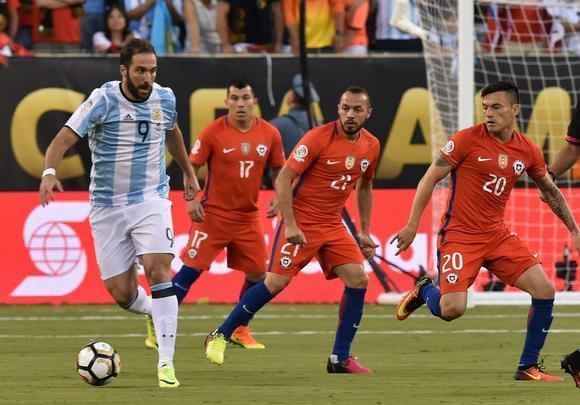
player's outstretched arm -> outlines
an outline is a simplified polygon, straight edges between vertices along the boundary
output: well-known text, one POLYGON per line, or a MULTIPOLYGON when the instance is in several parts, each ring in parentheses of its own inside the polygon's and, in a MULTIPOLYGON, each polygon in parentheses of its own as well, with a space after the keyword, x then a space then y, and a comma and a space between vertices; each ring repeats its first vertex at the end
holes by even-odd
POLYGON ((358 237, 359 243, 363 253, 367 259, 374 256, 375 250, 377 246, 370 236, 370 220, 372 208, 372 179, 368 179, 362 176, 357 186, 357 202, 360 220, 360 231, 358 237))
POLYGON ((409 247, 413 241, 417 231, 423 211, 427 205, 431 198, 432 193, 436 184, 448 175, 452 169, 451 165, 440 155, 429 167, 427 171, 418 184, 416 193, 412 204, 411 213, 407 224, 390 242, 397 242, 397 249, 396 256, 409 247))
POLYGON ((580 252, 580 233, 575 219, 564 197, 549 175, 548 174, 541 178, 534 181, 540 189, 545 201, 550 207, 556 216, 558 216, 568 229, 573 237, 576 249, 580 252))
POLYGON ((278 206, 283 218, 285 225, 285 232, 286 240, 290 243, 301 245, 305 244, 306 240, 304 235, 297 225, 294 214, 292 204, 292 183, 298 174, 293 170, 286 166, 284 166, 278 175, 275 183, 275 187, 277 194, 278 202, 278 206))
POLYGON ((567 143, 560 151, 554 160, 549 169, 556 177, 561 175, 573 166, 580 156, 580 145, 576 145, 571 143, 567 143))
POLYGON ((65 152, 78 142, 79 137, 74 131, 67 127, 63 127, 57 134, 48 147, 46 152, 44 169, 39 189, 41 204, 42 206, 46 206, 49 202, 54 200, 54 196, 53 193, 55 188, 60 191, 63 191, 62 186, 56 176, 56 169, 62 160, 65 152))

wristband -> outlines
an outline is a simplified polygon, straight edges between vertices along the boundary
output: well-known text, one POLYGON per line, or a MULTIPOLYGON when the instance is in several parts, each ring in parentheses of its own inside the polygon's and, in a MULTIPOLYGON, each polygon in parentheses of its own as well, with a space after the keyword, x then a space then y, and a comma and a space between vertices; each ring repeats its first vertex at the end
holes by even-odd
POLYGON ((49 175, 56 176, 56 172, 55 168, 46 168, 42 173, 41 177, 44 177, 49 175))

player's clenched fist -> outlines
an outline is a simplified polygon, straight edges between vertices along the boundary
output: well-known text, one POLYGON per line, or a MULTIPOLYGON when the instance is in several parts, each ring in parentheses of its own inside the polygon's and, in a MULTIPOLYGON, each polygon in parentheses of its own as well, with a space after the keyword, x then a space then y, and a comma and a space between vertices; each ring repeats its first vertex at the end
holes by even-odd
POLYGON ((398 234, 390 241, 391 244, 396 241, 397 252, 394 254, 398 256, 401 252, 406 250, 412 243, 415 237, 417 229, 414 226, 407 224, 404 228, 400 230, 398 234))
POLYGON ((370 236, 370 235, 362 233, 358 235, 358 239, 361 250, 366 259, 368 259, 374 256, 375 254, 375 250, 378 245, 374 242, 370 236))
POLYGON ((295 225, 287 225, 285 231, 285 235, 286 241, 293 244, 302 246, 303 245, 307 243, 305 236, 301 230, 295 225))
POLYGON ((200 201, 196 200, 192 200, 187 202, 187 210, 189 215, 194 222, 203 222, 205 217, 205 213, 202 205, 200 201))

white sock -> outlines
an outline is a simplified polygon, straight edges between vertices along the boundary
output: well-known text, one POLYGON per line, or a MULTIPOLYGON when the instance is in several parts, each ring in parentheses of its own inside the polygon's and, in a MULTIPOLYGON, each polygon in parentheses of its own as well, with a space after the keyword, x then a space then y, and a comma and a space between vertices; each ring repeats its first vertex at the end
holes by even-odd
POLYGON ((152 299, 152 316, 158 344, 158 354, 159 356, 158 367, 165 365, 173 367, 173 357, 174 357, 177 328, 178 301, 175 295, 165 297, 152 299))
POLYGON ((137 296, 131 305, 126 309, 130 312, 134 313, 139 314, 151 315, 152 311, 152 301, 151 296, 147 295, 147 293, 144 288, 138 285, 137 292, 137 296))

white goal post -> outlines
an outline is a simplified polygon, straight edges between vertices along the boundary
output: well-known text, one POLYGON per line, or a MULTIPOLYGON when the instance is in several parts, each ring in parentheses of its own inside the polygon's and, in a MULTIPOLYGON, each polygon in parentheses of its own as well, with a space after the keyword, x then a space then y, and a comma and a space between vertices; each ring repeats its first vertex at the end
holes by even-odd
MULTIPOLYGON (((484 86, 499 80, 510 80, 518 85, 521 95, 522 112, 518 120, 519 129, 532 139, 543 149, 547 162, 551 161, 564 144, 572 109, 580 99, 580 0, 395 0, 396 5, 391 24, 422 39, 428 85, 432 99, 431 122, 431 138, 434 156, 453 133, 481 120, 482 115, 478 93, 484 86), (419 19, 413 21, 411 17, 411 8, 415 9, 419 19)), ((572 252, 569 234, 561 222, 539 198, 534 183, 525 177, 513 192, 506 210, 506 223, 540 255, 544 267, 558 290, 556 300, 559 304, 580 304, 580 282, 576 280, 576 252, 572 252)), ((502 283, 483 268, 474 286, 472 297, 474 304, 529 304, 529 297, 502 283)), ((574 192, 580 184, 580 171, 577 167, 557 181, 578 219, 580 211, 580 195, 574 192)), ((433 195, 433 233, 438 231, 441 215, 446 208, 448 187, 443 183, 433 195)), ((385 303, 397 298, 382 297, 385 303)))

